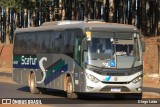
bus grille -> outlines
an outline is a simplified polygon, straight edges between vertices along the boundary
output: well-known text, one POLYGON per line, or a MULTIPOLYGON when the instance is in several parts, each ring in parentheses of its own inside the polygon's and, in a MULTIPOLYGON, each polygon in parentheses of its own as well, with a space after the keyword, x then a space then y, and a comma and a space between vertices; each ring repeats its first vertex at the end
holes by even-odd
POLYGON ((128 84, 132 81, 126 82, 111 82, 101 81, 102 83, 109 84, 128 84))
POLYGON ((121 92, 129 92, 130 91, 127 87, 123 86, 118 86, 120 87, 114 86, 107 86, 103 87, 100 91, 109 91, 110 92, 112 88, 116 88, 121 89, 121 92))

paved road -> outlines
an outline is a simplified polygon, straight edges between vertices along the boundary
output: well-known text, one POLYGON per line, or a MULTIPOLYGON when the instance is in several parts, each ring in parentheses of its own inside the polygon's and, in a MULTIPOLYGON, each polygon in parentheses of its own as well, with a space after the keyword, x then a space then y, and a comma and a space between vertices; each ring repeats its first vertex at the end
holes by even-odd
MULTIPOLYGON (((123 105, 123 107, 125 107, 124 103, 127 104, 137 104, 138 100, 127 100, 125 99, 121 100, 117 99, 113 99, 114 97, 114 95, 113 94, 107 95, 98 95, 86 94, 81 98, 77 100, 70 100, 66 98, 66 93, 62 91, 52 90, 48 89, 46 93, 44 94, 31 94, 29 91, 29 87, 25 86, 22 86, 17 84, 2 82, 0 80, 0 98, 37 98, 46 98, 41 100, 43 101, 41 102, 48 102, 48 104, 52 102, 53 104, 54 102, 54 106, 62 107, 65 106, 72 106, 69 104, 77 104, 78 102, 78 105, 75 105, 78 107, 83 106, 79 104, 87 104, 87 106, 93 106, 91 107, 97 106, 95 105, 104 107, 113 105, 111 104, 116 104, 114 107, 117 105, 117 106, 121 107, 122 105, 118 105, 120 104, 124 104, 123 105), (45 99, 48 98, 50 99, 45 99), (67 105, 65 105, 66 104, 67 102, 67 105), (101 105, 97 105, 98 104, 99 104, 101 105), (63 104, 64 102, 64 105, 63 104), (55 105, 56 104, 58 105, 55 105), (60 104, 62 105, 59 105, 60 104)), ((159 91, 159 89, 157 88, 143 87, 143 90, 149 92, 154 92, 158 93, 159 91)), ((5 76, 11 79, 11 74, 9 73, 4 73, 0 72, 0 77, 3 76, 5 76)), ((154 104, 151 106, 155 107, 160 105, 159 104, 154 104)), ((150 99, 143 99, 148 101, 150 99)), ((160 103, 160 100, 158 100, 158 103, 160 103)), ((130 105, 131 107, 133 106, 131 105, 130 105)), ((146 105, 144 106, 146 107, 146 105)))

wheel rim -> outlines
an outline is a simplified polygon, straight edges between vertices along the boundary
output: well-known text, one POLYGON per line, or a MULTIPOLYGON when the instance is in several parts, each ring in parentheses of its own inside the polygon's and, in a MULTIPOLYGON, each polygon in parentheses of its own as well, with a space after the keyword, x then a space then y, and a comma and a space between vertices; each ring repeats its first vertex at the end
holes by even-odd
POLYGON ((34 87, 34 83, 32 75, 31 77, 31 81, 30 88, 33 89, 34 87))
POLYGON ((70 81, 67 85, 67 94, 70 95, 71 95, 71 94, 73 90, 72 89, 72 85, 70 81))

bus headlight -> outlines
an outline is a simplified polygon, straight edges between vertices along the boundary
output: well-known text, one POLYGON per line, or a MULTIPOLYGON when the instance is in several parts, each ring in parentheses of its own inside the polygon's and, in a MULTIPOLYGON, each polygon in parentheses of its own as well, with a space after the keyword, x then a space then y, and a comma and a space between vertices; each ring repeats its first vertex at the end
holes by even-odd
POLYGON ((132 80, 134 81, 131 82, 135 83, 140 82, 138 81, 142 80, 142 75, 139 76, 132 80))
POLYGON ((101 80, 99 80, 97 78, 90 74, 86 73, 86 77, 90 80, 95 83, 97 83, 101 80))

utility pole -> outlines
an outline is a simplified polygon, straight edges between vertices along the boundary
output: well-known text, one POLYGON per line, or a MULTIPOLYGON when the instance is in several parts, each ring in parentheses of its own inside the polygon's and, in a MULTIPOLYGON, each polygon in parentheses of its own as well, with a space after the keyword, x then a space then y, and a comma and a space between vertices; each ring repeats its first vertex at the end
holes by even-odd
POLYGON ((106 20, 106 14, 105 16, 106 10, 106 0, 103 0, 103 20, 107 21, 106 20))
POLYGON ((157 39, 158 45, 158 66, 159 78, 159 83, 160 81, 160 38, 157 39))
POLYGON ((89 9, 88 4, 88 0, 84 0, 85 3, 84 4, 85 8, 84 6, 85 10, 84 20, 87 21, 88 21, 88 17, 89 11, 88 7, 89 9))

